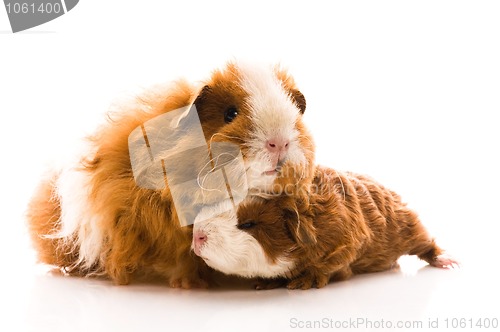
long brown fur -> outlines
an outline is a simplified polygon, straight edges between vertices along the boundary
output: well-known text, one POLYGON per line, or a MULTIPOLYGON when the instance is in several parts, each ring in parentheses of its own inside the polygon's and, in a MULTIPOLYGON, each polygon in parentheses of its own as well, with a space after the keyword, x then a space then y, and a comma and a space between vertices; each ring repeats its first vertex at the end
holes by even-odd
MULTIPOLYGON (((78 233, 62 238, 55 236, 61 229, 61 207, 56 186, 58 174, 43 181, 29 204, 27 215, 30 234, 40 261, 65 269, 68 273, 85 276, 102 274, 120 284, 127 284, 136 276, 148 277, 157 276, 166 279, 171 286, 188 288, 195 286, 204 286, 203 273, 206 268, 204 263, 190 251, 192 227, 180 227, 169 189, 161 190, 151 190, 139 188, 133 178, 128 148, 128 136, 136 128, 146 121, 166 112, 194 103, 196 104, 206 141, 229 141, 239 144, 244 155, 246 135, 252 124, 246 113, 245 93, 238 83, 239 75, 237 67, 231 63, 224 69, 213 72, 212 78, 199 87, 184 81, 177 82, 168 88, 145 95, 132 107, 110 115, 109 120, 90 140, 92 147, 96 150, 95 154, 83 156, 79 170, 89 175, 91 180, 90 202, 89 213, 100 216, 102 221, 98 226, 105 239, 97 263, 89 267, 80 260, 77 241, 78 233), (228 107, 238 107, 241 114, 230 124, 224 123, 223 114, 228 107)), ((310 182, 313 172, 314 147, 307 131, 299 120, 297 126, 301 134, 301 143, 307 153, 308 165, 303 165, 304 169, 290 170, 289 174, 301 175, 303 179, 294 177, 282 181, 299 181, 310 182)), ((305 100, 297 89, 293 80, 286 72, 277 69, 276 74, 302 113, 305 108, 305 100)), ((284 169, 295 166, 284 164, 284 169)), ((76 192, 82 188, 73 188, 76 192)))
POLYGON ((404 204, 399 195, 376 182, 368 177, 351 173, 343 173, 323 167, 317 167, 311 190, 299 196, 282 195, 268 200, 258 200, 240 206, 238 210, 238 223, 243 224, 251 220, 255 222, 254 228, 245 230, 258 240, 271 261, 285 257, 295 262, 295 268, 288 273, 285 279, 260 280, 257 288, 273 288, 284 284, 291 289, 307 289, 313 287, 323 287, 331 280, 344 280, 355 274, 381 271, 389 269, 394 265, 399 257, 406 254, 415 255, 433 265, 437 256, 442 252, 420 221, 416 213, 404 204))

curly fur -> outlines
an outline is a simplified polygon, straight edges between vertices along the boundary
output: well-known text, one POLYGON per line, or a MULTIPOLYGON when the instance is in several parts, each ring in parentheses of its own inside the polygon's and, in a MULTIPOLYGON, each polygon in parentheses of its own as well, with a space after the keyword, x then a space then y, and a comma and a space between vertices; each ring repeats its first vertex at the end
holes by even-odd
POLYGON ((298 195, 282 195, 265 199, 252 197, 239 205, 237 215, 226 214, 213 217, 200 224, 195 223, 195 231, 205 231, 206 241, 198 251, 207 264, 225 273, 249 277, 262 277, 257 288, 271 288, 284 285, 291 289, 300 288, 323 287, 331 280, 344 280, 355 274, 382 271, 391 268, 402 254, 416 255, 434 266, 443 267, 454 265, 456 261, 444 257, 441 250, 423 226, 418 217, 401 199, 399 195, 366 176, 350 173, 344 173, 318 166, 310 190, 298 195), (247 260, 256 255, 261 255, 260 260, 266 259, 266 263, 254 268, 247 260), (224 252, 229 258, 222 262, 214 256, 224 252), (243 237, 247 240, 245 244, 232 240, 243 237), (240 227, 248 222, 253 222, 253 227, 240 227), (226 227, 218 227, 221 223, 226 227))

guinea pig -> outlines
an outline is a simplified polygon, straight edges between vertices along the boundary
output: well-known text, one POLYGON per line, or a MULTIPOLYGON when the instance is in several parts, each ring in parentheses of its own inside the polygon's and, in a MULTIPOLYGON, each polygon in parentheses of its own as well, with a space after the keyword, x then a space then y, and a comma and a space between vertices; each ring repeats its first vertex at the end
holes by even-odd
POLYGON ((269 198, 249 197, 235 209, 227 209, 227 201, 204 209, 196 216, 192 248, 209 266, 224 273, 249 278, 261 278, 256 285, 257 289, 278 287, 284 285, 291 289, 308 289, 312 287, 321 288, 331 281, 347 279, 354 274, 382 271, 393 267, 399 257, 406 254, 415 255, 436 267, 450 267, 458 263, 440 249, 421 223, 416 213, 404 204, 399 195, 366 176, 344 173, 318 166, 310 188, 302 195, 291 196, 284 194, 269 198))
POLYGON ((135 276, 161 276, 170 286, 188 288, 206 285, 202 275, 204 262, 189 251, 192 240, 192 226, 181 227, 170 188, 154 189, 139 187, 134 178, 128 141, 132 132, 150 120, 186 106, 195 105, 206 142, 229 142, 239 146, 245 166, 249 191, 266 192, 283 183, 309 183, 314 175, 314 147, 312 138, 301 120, 306 107, 304 97, 287 71, 279 67, 255 66, 239 62, 230 62, 222 69, 215 70, 207 81, 197 85, 181 80, 166 88, 149 91, 135 101, 110 114, 108 122, 102 126, 88 139, 89 149, 81 154, 78 160, 42 180, 28 207, 27 219, 31 237, 40 261, 60 268, 70 274, 85 276, 101 275, 110 278, 119 284, 127 284, 135 276))

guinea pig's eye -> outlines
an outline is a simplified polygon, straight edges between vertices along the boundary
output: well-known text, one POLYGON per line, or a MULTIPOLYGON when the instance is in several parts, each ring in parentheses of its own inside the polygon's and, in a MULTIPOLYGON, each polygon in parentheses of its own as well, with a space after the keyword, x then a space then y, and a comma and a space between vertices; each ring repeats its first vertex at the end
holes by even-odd
POLYGON ((232 108, 228 108, 224 113, 224 120, 226 123, 230 123, 231 122, 235 119, 238 114, 238 110, 234 107, 230 107, 232 108))
POLYGON ((238 225, 237 227, 238 229, 243 230, 253 228, 256 224, 256 222, 251 220, 244 223, 238 225))

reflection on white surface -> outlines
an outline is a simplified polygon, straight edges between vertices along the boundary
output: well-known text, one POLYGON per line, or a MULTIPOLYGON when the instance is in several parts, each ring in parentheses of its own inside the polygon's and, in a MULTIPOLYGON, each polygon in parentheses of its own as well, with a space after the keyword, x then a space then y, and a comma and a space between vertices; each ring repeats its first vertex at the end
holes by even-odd
POLYGON ((380 273, 356 276, 350 280, 331 284, 322 289, 312 289, 308 291, 279 289, 264 291, 257 291, 241 286, 204 290, 188 290, 172 289, 160 284, 134 284, 126 286, 117 286, 106 280, 88 279, 64 276, 41 266, 20 269, 21 276, 11 275, 2 283, 2 295, 8 294, 9 301, 1 300, 8 308, 8 314, 2 322, 3 326, 15 326, 18 331, 63 331, 69 328, 74 331, 169 331, 173 329, 187 331, 224 331, 228 330, 249 331, 291 331, 305 324, 314 324, 315 320, 327 325, 357 321, 356 325, 341 330, 370 330, 365 324, 380 324, 382 319, 387 324, 402 322, 422 322, 424 328, 431 320, 439 319, 443 325, 446 318, 498 318, 499 293, 491 271, 465 266, 457 270, 443 270, 430 267, 412 257, 403 257, 400 268, 380 273))

